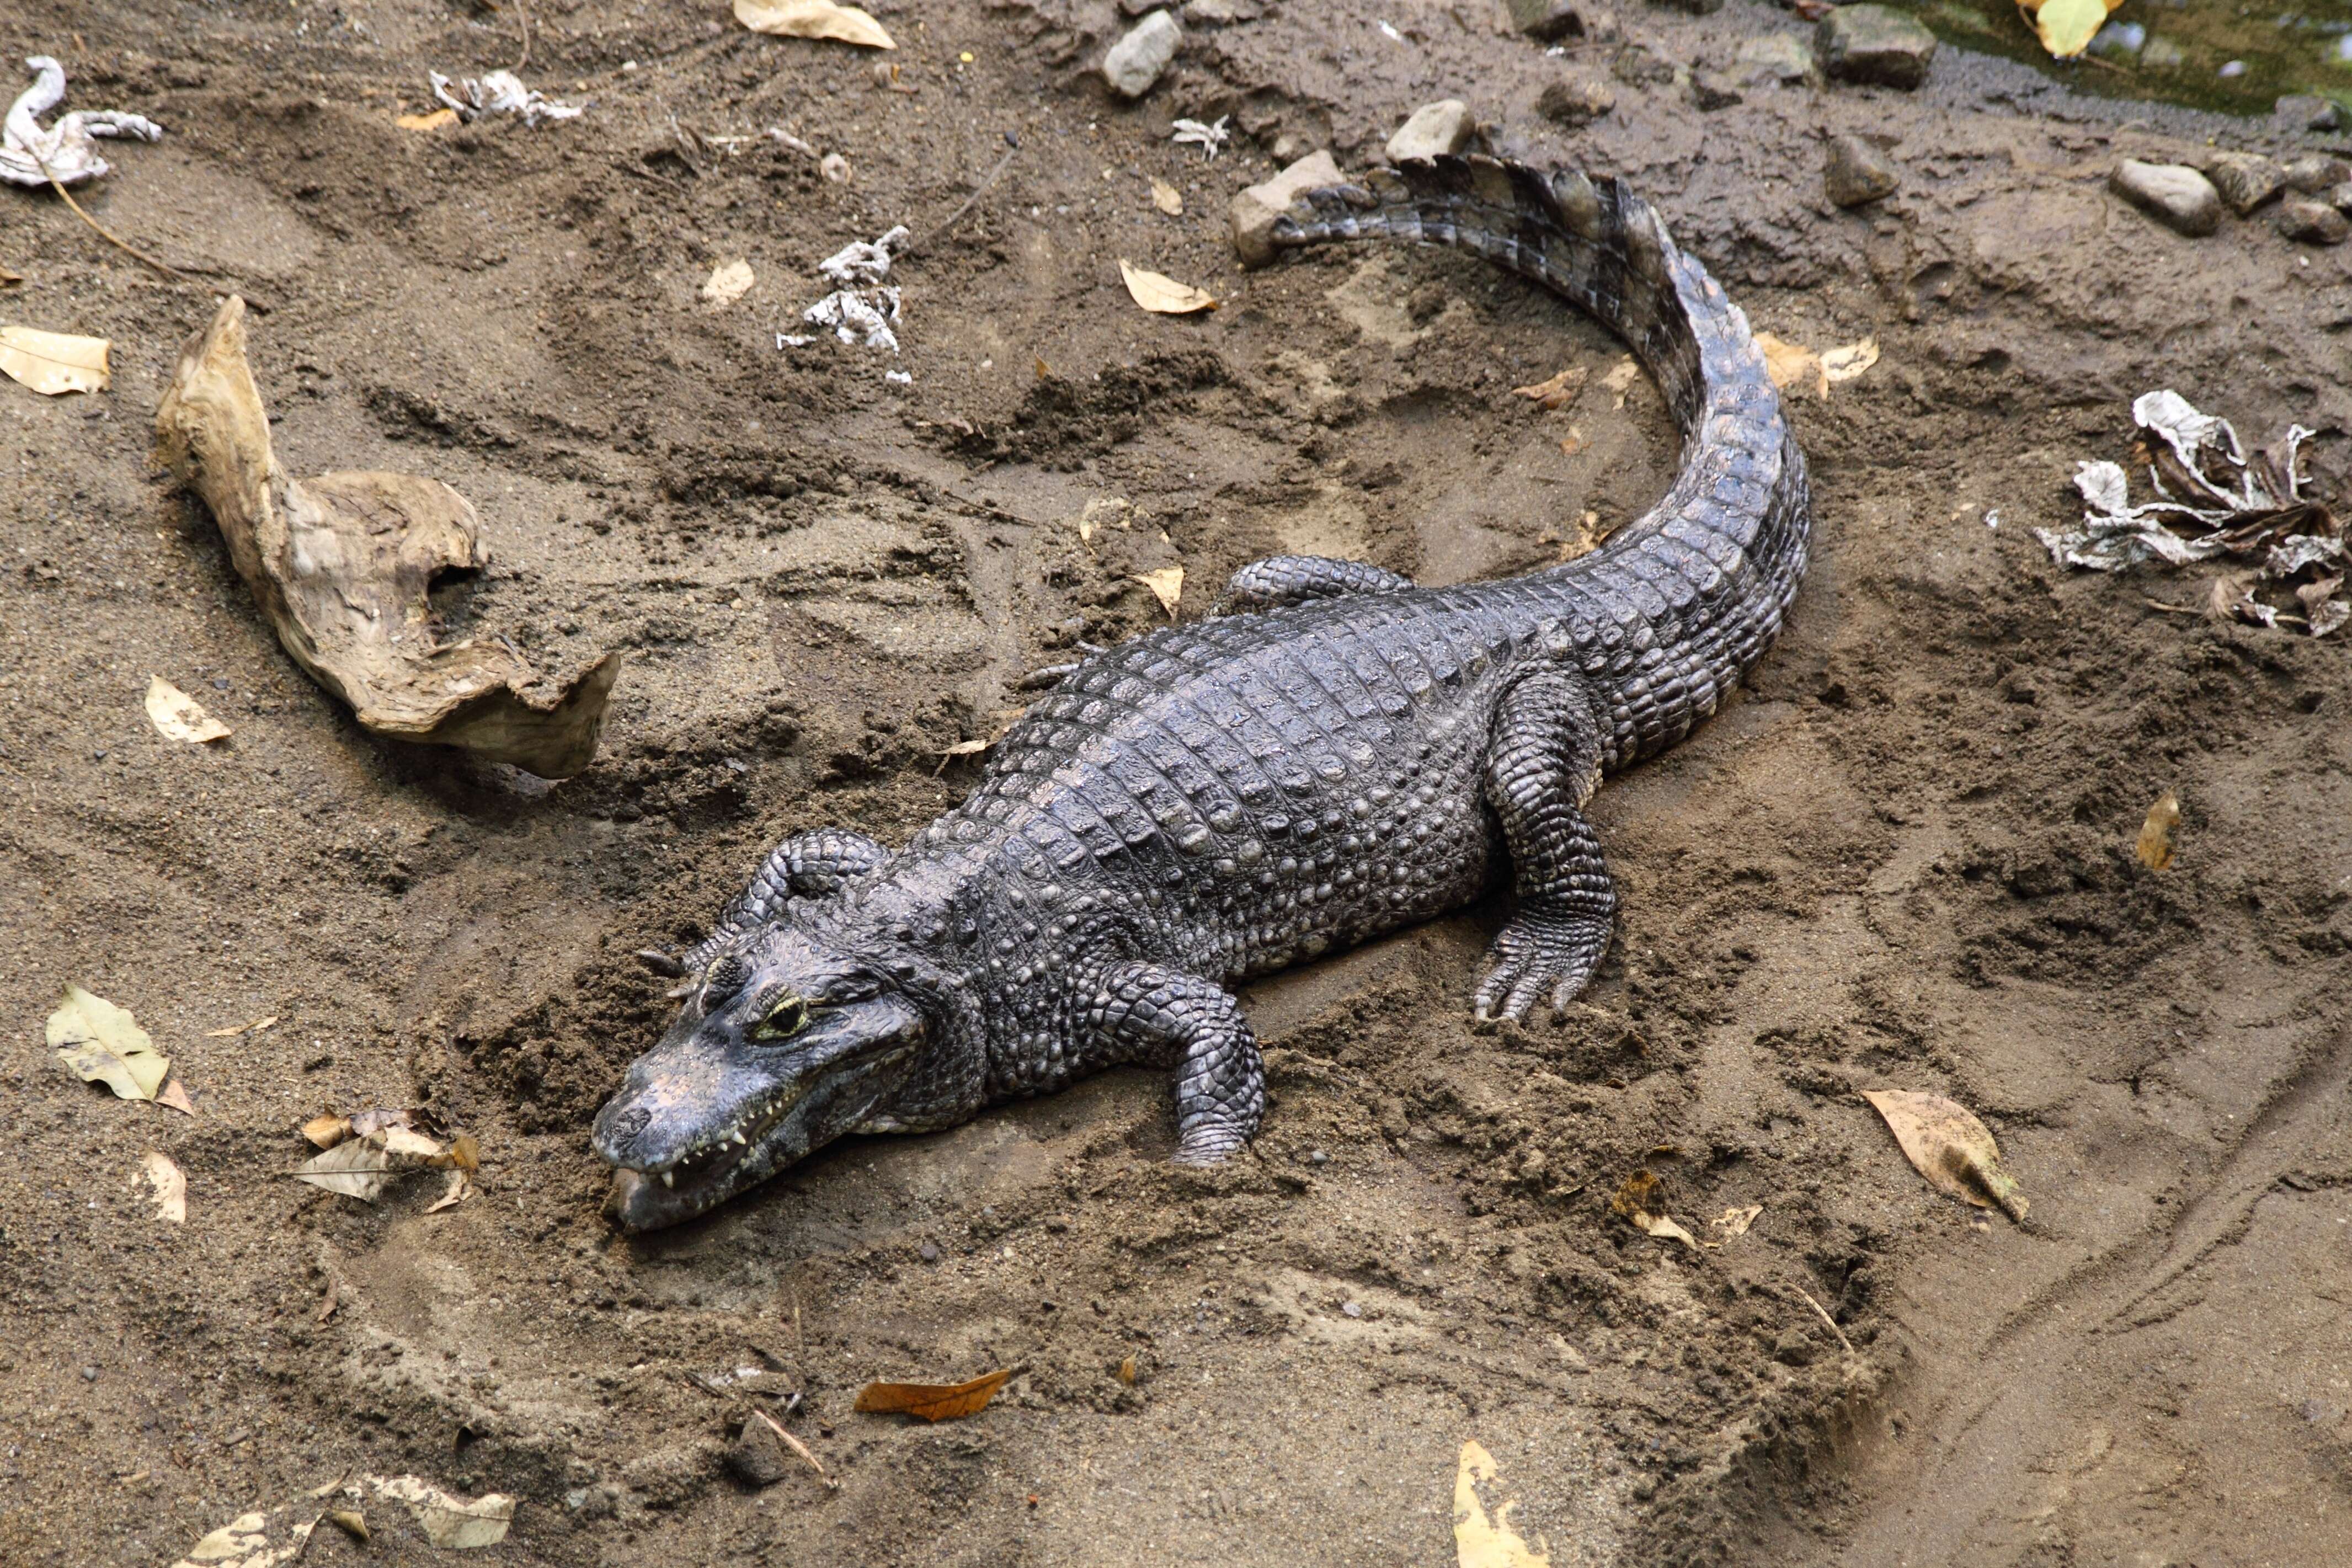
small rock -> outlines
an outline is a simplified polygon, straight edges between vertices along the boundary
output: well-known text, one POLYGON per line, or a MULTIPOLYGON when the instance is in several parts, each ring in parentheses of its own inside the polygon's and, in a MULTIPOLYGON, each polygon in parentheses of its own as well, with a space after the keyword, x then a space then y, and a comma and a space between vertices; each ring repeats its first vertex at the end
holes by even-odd
POLYGON ((1276 258, 1269 236, 1276 221, 1302 191, 1342 183, 1341 174, 1328 150, 1319 150, 1284 168, 1276 177, 1236 193, 1228 209, 1234 247, 1245 267, 1262 267, 1276 258))
POLYGON ((1582 16, 1566 0, 1505 0, 1511 25, 1519 32, 1541 42, 1553 43, 1566 38, 1585 37, 1587 30, 1582 16))
POLYGON ((1642 87, 1666 85, 1675 80, 1676 68, 1672 63, 1662 58, 1642 44, 1631 43, 1619 49, 1611 60, 1611 72, 1617 79, 1630 86, 1642 87))
POLYGON ((1824 190, 1832 204, 1842 208, 1855 207, 1890 195, 1900 186, 1899 174, 1874 147, 1856 135, 1836 135, 1828 142, 1824 168, 1824 190))
POLYGON ((95 1383, 100 1374, 100 1369, 94 1365, 85 1365, 79 1369, 79 1374, 85 1382, 95 1383))
POLYGON ((1772 1348, 1772 1358, 1786 1364, 1801 1367, 1810 1364, 1815 1357, 1815 1348, 1809 1334, 1803 1330, 1792 1328, 1783 1331, 1776 1340, 1772 1348))
POLYGON ((1340 1310, 1347 1318, 1360 1320, 1363 1316, 1363 1309, 1358 1301, 1349 1300, 1343 1303, 1340 1310))
POLYGON ((747 1486, 762 1489, 782 1479, 790 1472, 790 1461, 782 1442, 764 1422, 755 1416, 746 1419, 738 1438, 726 1453, 725 1461, 729 1471, 747 1486))
POLYGON ((2221 214, 2221 198, 2212 183, 2196 169, 2178 164, 2155 164, 2127 159, 2120 161, 2110 178, 2110 188, 2121 197, 2179 233, 2192 237, 2210 236, 2219 228, 2221 214))
POLYGON ((1912 89, 1925 82, 1937 44, 1932 33, 1913 16, 1878 4, 1843 5, 1823 17, 1817 27, 1815 47, 1826 74, 1833 79, 1912 89))
POLYGON ((1318 1148, 1309 1152, 1306 1159, 1309 1164, 1318 1166, 1329 1163, 1330 1157, 1326 1151, 1318 1148))
POLYGON ((1181 28, 1171 13, 1164 9, 1154 11, 1111 46, 1102 63, 1103 77, 1114 91, 1129 100, 1140 98, 1155 84, 1173 58, 1182 37, 1181 28))
POLYGON ((2352 216, 2352 182, 2347 182, 2332 188, 2319 198, 2339 211, 2352 216))
POLYGON ((1755 85, 1768 80, 1791 86, 1810 80, 1818 73, 1813 50, 1799 34, 1780 33, 1742 41, 1735 55, 1735 77, 1745 85, 1755 85))
POLYGON ((1614 93, 1605 83, 1589 78, 1570 78, 1551 81, 1542 89, 1535 104, 1539 115, 1571 129, 1581 127, 1612 112, 1617 104, 1614 93))
POLYGON ((2280 233, 2287 238, 2317 246, 2332 246, 2343 243, 2352 233, 2352 221, 2332 205, 2307 198, 2291 198, 2283 202, 2275 222, 2280 233))
POLYGON ((2289 160, 2280 167, 2283 183, 2290 189, 2306 195, 2317 195, 2352 178, 2352 166, 2343 159, 2312 153, 2289 160))
POLYGON ((1385 143, 1385 153, 1391 163, 1462 153, 1469 147, 1476 133, 1476 125, 1465 104, 1458 100, 1446 100, 1420 107, 1385 143))
POLYGON ((1696 16, 1713 15, 1723 8, 1724 0, 1649 0, 1652 5, 1696 16))
POLYGON ((2158 37, 2147 39, 2139 55, 2139 64, 2142 69, 2161 70, 2176 69, 2186 64, 2187 55, 2182 47, 2168 37, 2158 37))
POLYGON ((1286 129, 1277 132, 1268 151, 1275 163, 1286 165, 1309 154, 1320 145, 1324 138, 1294 130, 1286 129))
POLYGON ((2203 170, 2224 201, 2240 217, 2247 215, 2278 195, 2284 186, 2283 174, 2278 165, 2265 156, 2251 153, 2222 153, 2214 154, 2203 170))
POLYGON ((941 1256, 940 1250, 936 1244, 929 1240, 925 1240, 919 1246, 919 1255, 925 1263, 937 1263, 941 1256))
POLYGON ((2312 94, 2291 94, 2277 98, 2273 107, 2273 118, 2280 129, 2289 134, 2334 133, 2346 128, 2347 119, 2340 105, 2331 100, 2312 94))
POLYGON ((1711 71, 1693 70, 1691 77, 1691 91, 1694 103, 1702 112, 1710 112, 1739 104, 1743 98, 1728 78, 1711 71))
POLYGON ((1213 26, 1239 24, 1256 20, 1262 13, 1260 6, 1249 0, 1189 0, 1183 8, 1183 20, 1186 24, 1213 26))

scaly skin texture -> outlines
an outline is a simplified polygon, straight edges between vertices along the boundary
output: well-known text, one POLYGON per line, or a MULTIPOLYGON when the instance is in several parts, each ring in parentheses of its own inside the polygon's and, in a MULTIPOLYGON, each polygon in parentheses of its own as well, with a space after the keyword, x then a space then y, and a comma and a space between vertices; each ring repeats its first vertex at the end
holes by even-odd
POLYGON ((837 830, 787 839, 688 961, 688 1006, 597 1121, 598 1150, 619 1169, 612 1211, 625 1226, 646 1229, 697 1213, 844 1132, 940 1129, 1003 1099, 1049 1092, 1116 1062, 1162 1062, 1176 1070, 1180 1162, 1213 1163, 1255 1134, 1264 1102, 1258 1047, 1227 987, 1464 905, 1507 863, 1518 895, 1474 1004, 1482 1018, 1564 1005, 1587 984, 1608 944, 1616 896, 1583 807, 1604 775, 1668 747, 1710 713, 1776 634, 1804 569, 1811 510, 1803 467, 1744 318, 1643 205, 1611 181, 1450 157, 1310 195, 1276 229, 1278 246, 1381 236, 1465 247, 1555 289, 1618 331, 1655 376, 1685 437, 1684 469, 1659 507, 1583 559, 1517 579, 1428 590, 1364 563, 1286 556, 1243 568, 1211 618, 1154 632, 1078 665, 1004 737, 973 795, 898 852, 837 830))

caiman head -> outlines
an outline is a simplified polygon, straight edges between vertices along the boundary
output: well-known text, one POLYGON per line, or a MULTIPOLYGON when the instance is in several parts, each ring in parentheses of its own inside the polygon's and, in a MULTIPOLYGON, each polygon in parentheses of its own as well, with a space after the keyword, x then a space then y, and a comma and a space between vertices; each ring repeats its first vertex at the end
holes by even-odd
POLYGON ((946 1035, 936 991, 920 981, 925 965, 908 957, 851 951, 845 942, 788 921, 740 937, 688 981, 693 989, 660 1042, 629 1067, 620 1091, 598 1114, 592 1131, 594 1149, 617 1170, 605 1212, 624 1230, 643 1231, 679 1223, 762 1181, 848 1131, 894 1127, 893 1102, 918 1070, 928 1047, 946 1035))

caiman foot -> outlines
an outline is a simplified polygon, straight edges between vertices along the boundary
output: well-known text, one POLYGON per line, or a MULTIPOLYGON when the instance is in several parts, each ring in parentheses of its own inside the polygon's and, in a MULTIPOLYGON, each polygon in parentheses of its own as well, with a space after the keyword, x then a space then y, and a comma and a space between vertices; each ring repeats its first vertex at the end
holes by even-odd
POLYGON ((1521 1020, 1537 1003, 1547 998, 1553 1012, 1561 1013, 1585 989, 1608 948, 1612 921, 1607 914, 1523 910, 1507 922, 1490 948, 1491 970, 1475 995, 1475 1015, 1479 1021, 1521 1020))

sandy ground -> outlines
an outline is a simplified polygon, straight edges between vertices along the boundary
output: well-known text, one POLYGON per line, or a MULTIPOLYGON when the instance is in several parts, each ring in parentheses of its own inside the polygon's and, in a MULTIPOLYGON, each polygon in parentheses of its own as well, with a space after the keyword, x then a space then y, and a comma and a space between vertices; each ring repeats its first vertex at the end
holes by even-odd
MULTIPOLYGON (((1224 4, 1141 107, 1115 107, 1086 68, 1120 22, 1108 5, 889 5, 903 86, 881 91, 865 53, 743 34, 717 5, 536 0, 527 79, 591 107, 567 125, 404 132, 429 69, 482 71, 521 52, 516 6, 21 0, 0 21, 5 55, 59 54, 79 106, 139 109, 170 127, 87 201, 114 230, 198 275, 184 288, 108 249, 47 195, 0 195, 7 318, 114 340, 114 390, 50 402, 0 384, 0 1563, 163 1564, 230 1517, 365 1471, 520 1500, 500 1561, 554 1563, 1450 1563, 1456 1454, 1476 1437, 1554 1564, 2325 1564, 2352 1538, 2352 1058, 2342 994, 2352 908, 2347 647, 2155 609, 2200 598, 2197 582, 2060 572, 2028 532, 2069 519, 2074 459, 2127 457, 2130 397, 2168 384, 2263 437, 2299 418, 2342 474, 2347 262, 2249 222, 2181 240, 2105 193, 2113 160, 2268 141, 2269 127, 2072 98, 2016 67, 1945 53, 1923 91, 1760 87, 1707 114, 1674 81, 1615 79, 1616 113, 1570 135, 1533 110, 1554 76, 1608 73, 1613 43, 1550 59, 1468 4, 1224 4), (1416 103, 1464 97, 1504 153, 1624 174, 1766 330, 1818 347, 1875 335, 1880 364, 1793 414, 1819 496, 1816 564, 1781 645, 1716 721, 1597 805, 1625 896, 1617 950, 1565 1022, 1474 1034, 1465 1002, 1500 900, 1254 990, 1275 1096, 1255 1155, 1210 1175, 1175 1172, 1166 1084, 1124 1072, 934 1137, 844 1144, 698 1225, 631 1242, 607 1228, 586 1123, 667 1005, 628 953, 695 935, 775 837, 828 822, 904 837, 970 785, 952 745, 998 731, 1027 671, 1155 621, 1139 572, 1183 564, 1189 616, 1234 565, 1279 547, 1359 555, 1441 584, 1542 564, 1648 505, 1676 461, 1654 392, 1605 385, 1620 349, 1552 301, 1441 253, 1328 253, 1240 274, 1223 210, 1286 135, 1360 168, 1416 103), (370 739, 280 652, 199 508, 150 458, 151 416, 177 347, 232 287, 252 300, 256 369, 289 468, 387 467, 446 479, 480 505, 495 564, 443 608, 557 672, 626 651, 603 754, 560 786, 370 739), (315 1111, 410 1103, 481 1138, 481 1195, 428 1216, 429 1181, 369 1208, 285 1180, 315 1111), (1859 1092, 1888 1085, 1948 1092, 1985 1118, 2034 1203, 2026 1224, 1979 1220, 1915 1176, 1859 1092), (132 1007, 194 1092, 194 1117, 111 1100, 58 1070, 40 1025, 67 981, 132 1007), (904 353, 779 347, 834 249, 906 222, 904 353), (954 1378, 1024 1369, 981 1417, 929 1428, 849 1410, 869 1377, 954 1378), (751 1402, 782 1412, 836 1477, 746 1489, 719 1462, 751 1402), (1858 215, 1822 198, 1822 129, 1885 139, 1906 188, 1858 215), (210 749, 163 741, 139 705, 160 672, 235 727, 210 749), (1118 285, 1120 256, 1218 291, 1213 317, 1145 317, 1118 285), (1706 1250, 1641 1236, 1606 1201, 1646 1163, 1706 1250), (2131 856, 2143 811, 2168 786, 2185 802, 2179 861, 2159 876, 2131 856), (188 1173, 187 1224, 159 1224, 136 1173, 152 1148, 188 1173), (1169 141, 1171 118, 1230 114, 1240 135, 1213 163, 1169 141), (1574 363, 1596 373, 1577 403, 1546 415, 1508 391, 1574 363), (730 307, 698 299, 714 266, 747 258, 759 280, 730 307), (774 124, 849 161, 846 184, 760 133, 774 124), (1745 1237, 1708 1221, 1762 1204, 1745 1237)), ((1792 17, 1741 0, 1706 19, 1627 5, 1609 24, 1667 66, 1715 65, 1792 17)), ((434 1558, 404 1510, 373 1504, 373 1545, 322 1531, 309 1564, 434 1558)))

